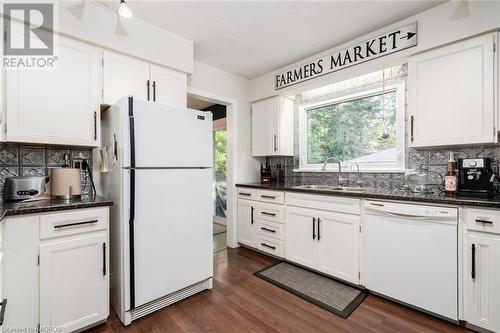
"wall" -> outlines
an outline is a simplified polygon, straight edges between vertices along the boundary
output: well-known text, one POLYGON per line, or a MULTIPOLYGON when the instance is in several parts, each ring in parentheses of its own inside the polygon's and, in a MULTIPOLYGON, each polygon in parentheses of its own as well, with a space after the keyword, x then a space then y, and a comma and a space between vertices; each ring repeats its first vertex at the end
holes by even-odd
POLYGON ((161 65, 189 73, 193 72, 193 42, 189 40, 166 31, 145 21, 133 17, 120 20, 123 30, 128 35, 124 36, 116 33, 118 14, 108 8, 93 1, 83 0, 81 1, 59 1, 58 31, 75 38, 92 43, 101 47, 111 49, 161 65))
MULTIPOLYGON (((33 145, 5 144, 0 145, 0 201, 3 196, 3 190, 5 178, 11 176, 25 176, 30 175, 49 176, 52 168, 61 167, 63 164, 63 157, 65 153, 70 154, 70 161, 72 164, 74 159, 87 159, 92 169, 92 150, 87 148, 51 146, 44 147, 33 145)), ((81 176, 82 184, 82 193, 88 195, 92 193, 91 184, 86 172, 82 172, 81 176)))
POLYGON ((274 90, 274 72, 269 73, 250 81, 250 102, 278 94, 287 95, 293 95, 299 92, 319 87, 341 81, 400 63, 405 62, 409 55, 436 47, 488 31, 500 29, 500 1, 451 1, 405 19, 341 45, 286 67, 286 68, 304 63, 321 55, 343 49, 354 44, 391 29, 416 21, 418 22, 418 46, 390 55, 358 65, 303 83, 277 91, 274 90))
POLYGON ((227 239, 229 247, 238 247, 237 241, 236 218, 237 210, 235 190, 234 184, 240 182, 254 182, 260 180, 259 171, 260 161, 251 157, 251 120, 250 105, 248 101, 248 80, 210 66, 194 61, 194 73, 188 77, 188 93, 194 94, 196 98, 209 100, 227 105, 227 115, 226 119, 227 131, 228 170, 227 177, 227 239))

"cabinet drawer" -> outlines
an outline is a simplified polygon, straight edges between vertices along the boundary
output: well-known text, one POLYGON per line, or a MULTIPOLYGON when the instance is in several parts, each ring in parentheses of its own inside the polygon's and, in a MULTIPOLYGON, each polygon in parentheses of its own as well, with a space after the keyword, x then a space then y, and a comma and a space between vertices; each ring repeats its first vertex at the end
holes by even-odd
POLYGON ((500 233, 500 211, 494 210, 479 209, 471 208, 466 208, 466 217, 467 229, 472 230, 493 233, 500 233))
POLYGON ((284 192, 279 191, 263 190, 257 190, 256 195, 256 200, 264 202, 275 203, 280 204, 284 204, 284 192))
POLYGON ((243 199, 255 200, 256 198, 256 190, 254 189, 246 188, 242 187, 238 187, 237 190, 237 192, 238 198, 243 199))
POLYGON ((343 213, 360 215, 360 200, 358 199, 335 196, 330 196, 305 194, 299 193, 287 192, 286 197, 286 204, 290 206, 305 207, 303 208, 317 209, 343 213))
POLYGON ((95 209, 80 209, 54 214, 45 214, 40 216, 40 238, 43 239, 70 235, 107 229, 107 222, 108 220, 106 208, 99 208, 95 209))
POLYGON ((283 241, 264 236, 260 235, 258 235, 257 240, 257 248, 262 251, 273 255, 278 257, 283 258, 283 241))
POLYGON ((284 223, 284 206, 275 204, 260 203, 256 205, 255 218, 258 219, 265 220, 278 223, 284 223))
POLYGON ((284 240, 284 224, 276 223, 268 221, 260 220, 256 220, 257 224, 257 234, 265 236, 270 237, 275 239, 284 240))

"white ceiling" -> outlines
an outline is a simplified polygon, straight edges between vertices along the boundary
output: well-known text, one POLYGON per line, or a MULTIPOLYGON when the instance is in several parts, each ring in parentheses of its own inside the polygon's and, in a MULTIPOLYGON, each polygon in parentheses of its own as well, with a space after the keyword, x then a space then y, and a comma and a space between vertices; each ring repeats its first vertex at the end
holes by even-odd
MULTIPOLYGON (((360 36, 437 5, 445 1, 250 1, 149 1, 127 0, 136 18, 141 18, 166 30, 191 40, 195 42, 194 55, 196 60, 246 78, 254 78, 360 36)), ((119 1, 99 0, 112 9, 118 8, 119 1)))

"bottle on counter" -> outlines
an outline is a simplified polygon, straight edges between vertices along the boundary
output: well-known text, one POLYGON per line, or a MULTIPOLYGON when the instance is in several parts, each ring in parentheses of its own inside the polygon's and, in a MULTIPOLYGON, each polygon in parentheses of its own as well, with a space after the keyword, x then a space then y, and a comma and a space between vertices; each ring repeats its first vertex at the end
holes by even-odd
POLYGON ((454 153, 450 152, 449 159, 447 165, 447 171, 445 177, 445 192, 450 195, 455 195, 457 191, 457 180, 456 161, 454 157, 454 153))

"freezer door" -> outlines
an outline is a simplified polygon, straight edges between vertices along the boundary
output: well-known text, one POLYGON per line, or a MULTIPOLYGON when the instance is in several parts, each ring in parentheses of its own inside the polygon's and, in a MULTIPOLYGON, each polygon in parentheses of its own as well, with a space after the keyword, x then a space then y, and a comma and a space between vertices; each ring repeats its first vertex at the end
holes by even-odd
MULTIPOLYGON (((130 288, 130 261, 127 253, 124 263, 126 267, 128 285, 125 289, 125 310, 130 309, 130 293, 134 289, 135 307, 139 306, 211 277, 213 272, 212 217, 213 213, 212 192, 212 169, 141 169, 135 171, 135 217, 133 226, 134 230, 134 277, 133 288, 130 288)), ((130 170, 124 170, 124 194, 130 193, 130 170)), ((129 214, 128 204, 124 208, 124 221, 128 222, 129 214)), ((123 235, 127 241, 129 235, 123 235)))
MULTIPOLYGON (((148 167, 152 168, 167 167, 212 167, 213 162, 212 129, 212 113, 199 111, 178 107, 170 106, 134 99, 132 111, 133 115, 135 151, 135 161, 136 167, 148 167)), ((131 121, 127 114, 129 110, 127 105, 126 116, 122 117, 123 121, 123 141, 124 167, 130 167, 130 125, 131 121)))

